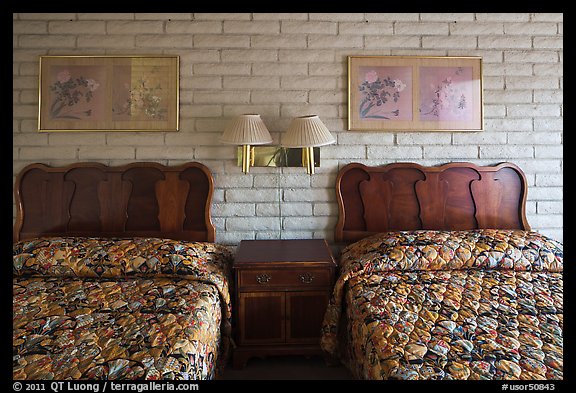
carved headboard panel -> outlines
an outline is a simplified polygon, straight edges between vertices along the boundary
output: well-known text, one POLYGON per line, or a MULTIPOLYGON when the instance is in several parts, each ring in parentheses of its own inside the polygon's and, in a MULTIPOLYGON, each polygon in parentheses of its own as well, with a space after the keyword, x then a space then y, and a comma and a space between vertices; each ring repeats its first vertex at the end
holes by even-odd
POLYGON ((527 186, 525 175, 515 164, 503 163, 493 166, 478 166, 474 164, 458 162, 434 167, 428 167, 413 163, 394 163, 379 167, 371 167, 358 163, 347 164, 339 172, 336 184, 336 192, 339 209, 339 218, 335 231, 335 240, 339 242, 352 242, 378 232, 425 229, 448 230, 461 230, 483 228, 530 229, 525 213, 527 186))
POLYGON ((176 239, 213 242, 215 238, 215 229, 211 221, 210 210, 213 191, 213 178, 208 168, 201 163, 191 162, 177 166, 166 166, 152 162, 138 162, 126 165, 113 167, 97 163, 78 163, 63 167, 52 167, 42 164, 31 164, 24 168, 17 177, 15 187, 17 214, 13 237, 14 241, 41 236, 47 236, 160 237, 176 239))

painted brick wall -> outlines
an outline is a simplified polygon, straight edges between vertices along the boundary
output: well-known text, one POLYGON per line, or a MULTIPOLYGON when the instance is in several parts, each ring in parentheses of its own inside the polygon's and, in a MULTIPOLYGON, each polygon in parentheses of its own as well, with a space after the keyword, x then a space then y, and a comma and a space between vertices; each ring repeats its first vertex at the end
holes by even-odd
POLYGON ((563 218, 563 14, 504 13, 500 14, 419 14, 307 13, 288 14, 132 14, 13 14, 13 175, 32 161, 60 165, 81 161, 99 161, 113 166, 136 161, 155 161, 169 165, 194 160, 206 164, 215 174, 213 217, 219 242, 234 245, 243 239, 332 237, 337 218, 334 185, 338 168, 354 160, 374 166, 397 161, 412 161, 429 166, 452 161, 468 161, 480 164, 493 164, 503 161, 513 161, 525 171, 529 184, 527 215, 532 228, 562 241, 563 218), (129 133, 117 132, 37 133, 38 77, 38 55, 55 55, 176 54, 180 56, 180 131, 171 133, 129 133), (468 133, 392 132, 347 132, 347 55, 383 55, 483 56, 485 131, 468 133), (321 166, 312 177, 302 168, 255 168, 245 175, 236 164, 234 147, 217 143, 227 120, 241 113, 260 113, 277 144, 293 117, 317 113, 339 141, 321 149, 321 166))

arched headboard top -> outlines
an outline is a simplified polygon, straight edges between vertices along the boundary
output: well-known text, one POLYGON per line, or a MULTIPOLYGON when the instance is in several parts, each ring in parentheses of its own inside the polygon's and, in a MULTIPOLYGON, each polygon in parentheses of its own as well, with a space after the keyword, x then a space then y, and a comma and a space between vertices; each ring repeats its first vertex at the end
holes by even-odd
POLYGON ((215 229, 212 223, 210 210, 213 192, 213 178, 209 169, 201 163, 191 162, 175 166, 167 166, 153 162, 137 162, 119 166, 107 166, 101 163, 83 162, 61 167, 53 167, 39 163, 27 165, 17 176, 14 189, 17 212, 13 236, 14 241, 42 236, 152 237, 161 237, 182 240, 214 242, 215 238, 215 229))
POLYGON ((359 163, 351 163, 341 168, 336 180, 336 193, 339 210, 339 216, 335 231, 335 242, 352 242, 378 232, 425 229, 436 230, 462 230, 486 228, 519 229, 530 230, 525 212, 527 192, 526 176, 519 167, 511 163, 502 163, 492 166, 481 166, 465 162, 455 162, 437 166, 425 166, 415 163, 402 162, 379 166, 369 166, 359 163))

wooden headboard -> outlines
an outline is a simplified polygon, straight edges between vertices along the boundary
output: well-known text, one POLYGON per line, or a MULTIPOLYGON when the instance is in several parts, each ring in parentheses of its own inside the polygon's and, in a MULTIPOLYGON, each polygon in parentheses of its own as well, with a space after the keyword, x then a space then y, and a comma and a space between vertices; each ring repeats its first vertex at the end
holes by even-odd
POLYGON ((13 236, 14 241, 42 236, 90 236, 113 237, 161 237, 182 240, 214 242, 215 238, 215 229, 211 221, 210 209, 213 191, 213 179, 209 168, 195 161, 176 166, 166 166, 152 162, 137 162, 122 166, 108 166, 98 163, 78 163, 63 167, 52 167, 39 163, 26 166, 17 176, 14 190, 17 210, 13 236))
POLYGON ((457 162, 433 167, 428 167, 413 163, 395 163, 377 167, 372 167, 357 163, 348 164, 339 171, 336 183, 336 193, 339 209, 339 217, 335 231, 335 242, 352 242, 378 232, 425 229, 436 230, 462 230, 483 228, 530 229, 525 213, 525 206, 527 194, 527 184, 525 176, 519 167, 510 163, 503 163, 493 166, 480 166, 470 163, 457 162))

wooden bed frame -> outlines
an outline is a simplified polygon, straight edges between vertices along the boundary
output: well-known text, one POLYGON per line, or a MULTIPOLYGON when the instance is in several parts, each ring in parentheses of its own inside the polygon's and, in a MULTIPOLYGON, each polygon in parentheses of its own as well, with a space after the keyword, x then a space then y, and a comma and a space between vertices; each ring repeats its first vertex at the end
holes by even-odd
POLYGON ((167 166, 152 162, 138 162, 115 167, 97 163, 84 162, 62 167, 52 167, 37 163, 26 166, 17 176, 14 189, 17 211, 13 234, 13 241, 43 236, 152 237, 159 237, 183 240, 215 242, 215 229, 211 221, 210 211, 213 191, 213 178, 209 168, 195 161, 176 166, 167 166))
POLYGON ((395 163, 373 168, 356 162, 340 168, 336 183, 336 192, 339 209, 339 217, 335 230, 335 242, 350 243, 378 232, 425 229, 436 230, 462 230, 486 228, 515 229, 530 230, 525 211, 527 192, 526 177, 520 168, 510 163, 503 163, 493 166, 479 166, 471 163, 458 162, 432 167, 422 166, 415 163, 395 163))

